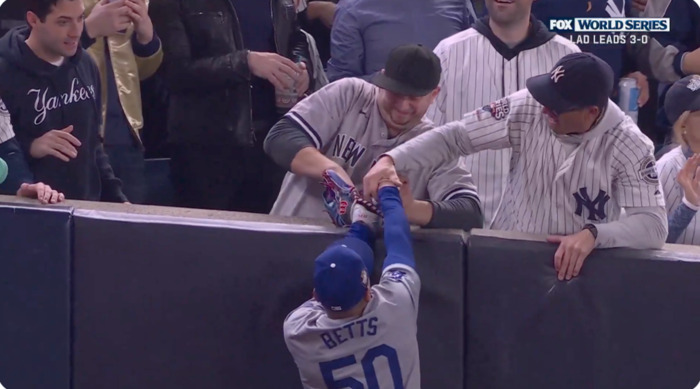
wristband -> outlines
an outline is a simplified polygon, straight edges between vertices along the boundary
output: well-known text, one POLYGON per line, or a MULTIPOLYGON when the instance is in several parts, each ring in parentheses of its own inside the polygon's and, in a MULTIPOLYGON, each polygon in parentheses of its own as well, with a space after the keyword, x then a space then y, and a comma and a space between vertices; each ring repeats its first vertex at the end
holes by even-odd
POLYGON ((591 223, 584 225, 584 226, 582 230, 586 230, 590 231, 594 238, 594 240, 597 240, 598 232, 597 228, 594 224, 590 224, 591 223))

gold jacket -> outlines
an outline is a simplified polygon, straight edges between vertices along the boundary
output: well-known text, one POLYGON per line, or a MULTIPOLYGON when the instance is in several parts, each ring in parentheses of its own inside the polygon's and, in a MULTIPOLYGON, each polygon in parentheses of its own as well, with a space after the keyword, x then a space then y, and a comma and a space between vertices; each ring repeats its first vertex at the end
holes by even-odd
MULTIPOLYGON (((140 131, 143 127, 143 118, 140 82, 154 75, 162 63, 163 58, 162 45, 155 54, 149 57, 139 57, 134 54, 131 41, 135 29, 132 24, 125 33, 97 39, 87 50, 96 63, 99 70, 101 82, 102 119, 101 136, 104 137, 104 132, 107 107, 107 86, 105 44, 108 44, 111 62, 120 102, 135 137, 140 143, 140 131)), ((83 0, 87 17, 99 0, 83 0)))

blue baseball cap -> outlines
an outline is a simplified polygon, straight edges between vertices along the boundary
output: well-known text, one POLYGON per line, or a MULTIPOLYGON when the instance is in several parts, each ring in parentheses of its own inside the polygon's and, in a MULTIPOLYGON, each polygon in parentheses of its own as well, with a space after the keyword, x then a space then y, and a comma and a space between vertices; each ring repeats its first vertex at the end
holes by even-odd
POLYGON ((316 297, 326 309, 336 312, 341 312, 351 309, 362 300, 369 286, 369 276, 367 263, 373 263, 373 254, 371 248, 359 239, 353 238, 346 238, 330 246, 315 259, 314 282, 316 297))
POLYGON ((590 106, 605 107, 614 88, 614 73, 610 65, 595 55, 581 52, 567 55, 561 58, 555 65, 551 72, 529 78, 526 82, 526 87, 534 98, 545 107, 559 114, 590 106))
POLYGON ((686 110, 692 112, 700 110, 700 75, 689 75, 675 82, 668 90, 664 102, 664 110, 668 119, 671 124, 675 123, 686 110))

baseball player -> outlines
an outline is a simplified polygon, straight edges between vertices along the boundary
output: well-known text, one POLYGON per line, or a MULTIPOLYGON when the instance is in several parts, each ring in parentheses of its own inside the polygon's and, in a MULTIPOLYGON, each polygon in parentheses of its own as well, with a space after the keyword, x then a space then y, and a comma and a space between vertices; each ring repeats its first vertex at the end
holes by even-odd
POLYGON ((297 365, 304 388, 420 388, 420 370, 417 338, 417 323, 418 305, 421 282, 416 271, 409 226, 402 204, 398 189, 386 180, 378 185, 379 204, 384 216, 384 238, 387 252, 379 284, 369 287, 369 270, 373 268, 372 237, 373 216, 359 204, 353 207, 353 223, 347 237, 329 246, 315 261, 313 298, 289 314, 284 323, 284 335, 287 346, 297 365))
POLYGON ((700 207, 700 154, 700 123, 700 75, 690 75, 674 83, 666 93, 664 108, 667 116, 674 124, 673 128, 676 140, 680 145, 663 155, 658 162, 657 169, 665 197, 666 208, 668 215, 669 232, 667 242, 694 245, 700 244, 700 225, 696 213, 700 207))
MULTIPOLYGON (((356 78, 343 79, 328 85, 300 102, 280 121, 275 125, 265 140, 265 151, 277 163, 289 170, 270 214, 311 218, 324 218, 320 183, 322 170, 333 169, 348 182, 361 188, 362 179, 379 155, 432 128, 432 124, 423 118, 426 110, 438 92, 437 86, 440 78, 440 66, 438 58, 427 48, 416 45, 405 45, 394 49, 390 54, 385 69, 374 78, 372 83, 356 78)), ((480 203, 469 173, 458 167, 456 162, 432 170, 420 169, 404 172, 407 183, 402 189, 403 202, 410 222, 423 227, 469 229, 482 226, 480 203)))
POLYGON ((30 170, 19 143, 15 138, 15 135, 11 121, 11 117, 3 101, 0 99, 0 159, 7 163, 8 173, 6 179, 0 181, 0 194, 15 194, 20 197, 30 198, 39 200, 43 204, 54 204, 65 200, 64 194, 52 189, 50 186, 43 183, 35 183, 33 175, 30 170))
POLYGON ((549 73, 528 79, 525 89, 468 114, 461 121, 450 123, 420 136, 389 152, 378 160, 364 180, 366 195, 370 196, 376 193, 378 179, 389 177, 397 181, 394 175, 407 169, 428 168, 486 149, 512 148, 508 184, 502 204, 495 212, 493 228, 539 234, 549 234, 548 241, 560 244, 553 260, 559 279, 570 279, 578 274, 585 259, 594 247, 614 247, 659 248, 664 244, 668 229, 663 197, 656 172, 652 143, 637 127, 608 97, 613 87, 613 72, 608 64, 590 53, 574 53, 563 57, 549 73), (624 207, 626 218, 620 219, 620 213, 624 207))
MULTIPOLYGON (((434 50, 441 61, 443 72, 440 82, 440 91, 435 101, 427 111, 427 117, 438 126, 461 119, 463 115, 480 107, 524 88, 528 78, 548 72, 563 55, 581 51, 572 42, 547 30, 545 26, 530 13, 533 0, 512 0, 506 1, 486 0, 485 4, 489 15, 479 20, 470 28, 443 40, 434 50)), ((484 225, 488 228, 493 220, 494 212, 501 199, 510 157, 510 149, 483 151, 461 159, 462 167, 473 175, 484 212, 484 225)))

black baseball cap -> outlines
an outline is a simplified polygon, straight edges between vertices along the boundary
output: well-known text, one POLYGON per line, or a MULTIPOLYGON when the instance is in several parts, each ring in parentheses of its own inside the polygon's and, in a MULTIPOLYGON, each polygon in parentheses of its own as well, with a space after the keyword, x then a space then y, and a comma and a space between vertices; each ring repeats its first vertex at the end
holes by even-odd
POLYGON ((700 75, 689 75, 675 82, 668 90, 664 102, 664 111, 671 124, 674 124, 685 111, 696 111, 700 110, 700 75))
POLYGON ((529 78, 526 82, 527 89, 540 104, 558 114, 590 106, 605 107, 613 90, 614 82, 614 74, 612 68, 604 61, 591 53, 572 53, 561 58, 555 65, 551 72, 529 78))
POLYGON ((372 82, 379 87, 400 95, 409 96, 426 96, 438 86, 441 74, 441 67, 439 58, 430 50, 420 45, 411 44, 396 47, 390 53, 383 73, 381 72, 377 73, 372 82))

